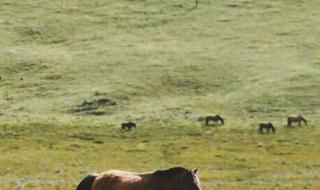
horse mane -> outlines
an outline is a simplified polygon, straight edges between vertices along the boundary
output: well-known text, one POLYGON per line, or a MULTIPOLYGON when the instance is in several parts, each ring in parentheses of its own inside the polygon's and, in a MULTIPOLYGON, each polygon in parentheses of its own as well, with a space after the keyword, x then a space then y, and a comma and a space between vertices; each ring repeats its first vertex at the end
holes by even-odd
POLYGON ((158 170, 153 173, 155 175, 162 177, 167 177, 169 178, 174 176, 183 172, 188 171, 188 170, 182 167, 172 167, 174 168, 170 168, 166 170, 158 170))
POLYGON ((305 119, 303 115, 301 114, 299 114, 299 116, 301 119, 305 119))

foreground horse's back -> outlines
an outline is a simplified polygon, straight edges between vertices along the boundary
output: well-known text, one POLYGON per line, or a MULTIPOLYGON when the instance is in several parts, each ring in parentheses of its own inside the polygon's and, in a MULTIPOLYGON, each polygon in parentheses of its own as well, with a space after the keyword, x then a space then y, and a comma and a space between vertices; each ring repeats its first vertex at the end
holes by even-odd
POLYGON ((175 167, 164 170, 158 170, 153 172, 143 173, 139 173, 117 170, 110 170, 103 172, 99 174, 93 174, 89 175, 82 180, 78 186, 76 190, 201 190, 200 185, 200 181, 196 174, 197 170, 193 170, 180 167, 175 167))
POLYGON ((98 175, 99 174, 90 174, 84 178, 79 184, 76 189, 77 190, 92 190, 92 185, 94 181, 98 175))
POLYGON ((150 173, 138 173, 125 171, 117 170, 109 170, 107 171, 102 173, 98 175, 93 183, 92 188, 92 190, 143 190, 147 188, 148 189, 156 190, 156 189, 147 184, 149 180, 147 179, 150 177, 150 173))

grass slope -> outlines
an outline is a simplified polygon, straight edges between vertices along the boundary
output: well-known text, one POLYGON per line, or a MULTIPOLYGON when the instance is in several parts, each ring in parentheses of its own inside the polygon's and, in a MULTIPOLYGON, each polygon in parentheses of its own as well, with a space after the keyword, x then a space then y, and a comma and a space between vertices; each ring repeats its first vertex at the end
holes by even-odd
POLYGON ((319 85, 320 49, 319 0, 262 1, 256 0, 224 1, 202 1, 197 9, 193 9, 194 1, 126 0, 101 0, 83 1, 69 0, 51 1, 29 0, 2 0, 0 4, 0 153, 0 189, 73 189, 75 184, 88 172, 112 168, 140 171, 146 171, 178 165, 200 167, 203 189, 318 189, 320 173, 319 138, 320 90, 319 85), (195 121, 194 117, 208 113, 220 113, 226 117, 226 127, 204 128, 202 123, 195 121), (303 113, 311 121, 309 127, 289 129, 284 128, 286 114, 303 113), (91 101, 105 98, 114 100, 118 104, 99 106, 92 112, 71 113, 74 109, 85 101, 91 101), (275 123, 278 130, 276 135, 259 135, 256 131, 256 123, 269 120, 275 123), (119 124, 127 119, 137 121, 139 126, 135 132, 127 133, 118 132, 119 124), (191 111, 191 116, 184 114, 191 111))

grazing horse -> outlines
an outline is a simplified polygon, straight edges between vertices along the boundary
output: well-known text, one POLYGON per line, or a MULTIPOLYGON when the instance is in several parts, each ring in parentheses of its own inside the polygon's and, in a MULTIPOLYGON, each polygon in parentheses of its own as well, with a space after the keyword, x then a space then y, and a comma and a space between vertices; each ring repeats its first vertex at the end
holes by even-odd
POLYGON ((224 126, 224 120, 221 116, 217 115, 207 115, 205 118, 205 125, 208 126, 209 125, 209 121, 213 121, 216 122, 220 121, 222 126, 223 124, 224 126))
POLYGON ((293 125, 291 124, 293 123, 298 123, 299 127, 301 124, 301 122, 304 122, 305 125, 307 125, 307 121, 303 116, 299 114, 300 115, 294 116, 288 116, 287 119, 287 125, 288 127, 293 125))
POLYGON ((121 126, 121 130, 126 130, 124 129, 131 130, 132 128, 136 128, 136 124, 133 122, 128 122, 126 123, 122 123, 121 126))
POLYGON ((275 132, 275 128, 271 122, 267 123, 260 123, 259 126, 259 132, 262 133, 263 133, 263 129, 267 129, 267 133, 269 133, 270 129, 271 129, 274 134, 275 132))
POLYGON ((103 172, 99 174, 93 174, 89 175, 82 180, 78 185, 76 190, 201 190, 200 184, 200 180, 196 174, 198 169, 192 170, 181 167, 176 167, 165 170, 159 170, 154 172, 144 173, 137 173, 125 171, 115 170, 111 170, 103 172))

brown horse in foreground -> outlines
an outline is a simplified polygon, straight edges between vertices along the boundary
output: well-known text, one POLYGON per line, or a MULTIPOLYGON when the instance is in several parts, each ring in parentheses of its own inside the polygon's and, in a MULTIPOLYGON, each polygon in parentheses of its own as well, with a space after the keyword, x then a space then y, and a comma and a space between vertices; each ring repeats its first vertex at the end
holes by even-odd
POLYGON ((304 122, 305 125, 307 125, 307 121, 303 116, 299 114, 300 115, 294 116, 288 116, 287 119, 287 126, 292 126, 292 123, 298 123, 299 127, 301 124, 301 122, 304 122))
POLYGON ((223 124, 224 126, 224 119, 219 115, 207 115, 205 118, 205 123, 207 127, 209 125, 209 121, 213 121, 216 122, 220 121, 222 126, 223 124))
POLYGON ((274 134, 275 132, 275 128, 271 122, 267 123, 260 123, 259 126, 259 132, 262 133, 263 133, 263 130, 266 129, 267 129, 267 133, 269 133, 270 129, 271 129, 274 134))
POLYGON ((200 181, 196 174, 197 170, 192 171, 192 170, 180 167, 176 167, 165 170, 159 170, 154 172, 146 173, 136 173, 124 171, 116 170, 111 170, 98 174, 91 174, 86 177, 81 181, 76 190, 201 190, 200 181))

